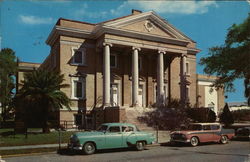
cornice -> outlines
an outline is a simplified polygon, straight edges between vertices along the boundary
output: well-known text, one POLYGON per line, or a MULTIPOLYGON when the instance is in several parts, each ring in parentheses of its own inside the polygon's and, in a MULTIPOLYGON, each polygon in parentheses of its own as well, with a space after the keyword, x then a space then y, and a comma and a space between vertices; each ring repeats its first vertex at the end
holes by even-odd
MULTIPOLYGON (((150 12, 147 12, 127 17, 113 21, 108 22, 97 25, 93 31, 89 30, 84 30, 80 29, 72 28, 56 25, 52 30, 46 42, 48 45, 52 46, 56 40, 61 35, 81 38, 88 39, 97 39, 101 36, 105 34, 110 34, 132 38, 151 41, 169 44, 173 44, 181 46, 187 46, 188 43, 192 40, 179 31, 170 24, 165 20, 163 19, 154 12, 152 11, 148 11, 150 12), (144 19, 152 20, 154 24, 155 24, 161 27, 161 29, 171 33, 170 34, 174 36, 174 38, 172 37, 165 37, 158 35, 146 33, 143 33, 135 31, 125 29, 121 29, 120 27, 126 25, 142 20, 146 20, 144 19)), ((187 50, 189 54, 195 54, 199 52, 200 52, 200 50, 195 48, 188 48, 187 50)))

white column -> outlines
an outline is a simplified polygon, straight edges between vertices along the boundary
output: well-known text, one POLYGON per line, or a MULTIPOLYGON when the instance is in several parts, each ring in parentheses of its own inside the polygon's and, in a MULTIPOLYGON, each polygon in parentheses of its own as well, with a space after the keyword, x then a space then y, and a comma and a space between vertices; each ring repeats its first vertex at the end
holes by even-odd
POLYGON ((138 57, 138 51, 140 51, 140 48, 136 47, 131 48, 133 49, 132 60, 132 106, 137 106, 138 104, 138 94, 139 78, 139 72, 138 68, 139 70, 138 57))
POLYGON ((103 43, 104 47, 103 65, 103 105, 106 106, 110 106, 110 47, 112 47, 112 44, 107 43, 103 43))
POLYGON ((186 54, 182 54, 181 57, 181 69, 182 67, 180 76, 181 78, 181 101, 184 106, 185 106, 186 102, 186 59, 187 55, 186 54))
POLYGON ((157 105, 163 105, 164 103, 164 61, 163 57, 164 58, 163 54, 167 53, 164 51, 158 51, 157 67, 157 105))

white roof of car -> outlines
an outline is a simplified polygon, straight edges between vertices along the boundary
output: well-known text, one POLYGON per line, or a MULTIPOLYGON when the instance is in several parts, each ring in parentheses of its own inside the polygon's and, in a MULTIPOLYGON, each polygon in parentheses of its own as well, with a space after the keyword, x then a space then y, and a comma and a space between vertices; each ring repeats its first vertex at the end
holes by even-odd
POLYGON ((191 124, 204 125, 220 125, 220 123, 191 123, 191 124))

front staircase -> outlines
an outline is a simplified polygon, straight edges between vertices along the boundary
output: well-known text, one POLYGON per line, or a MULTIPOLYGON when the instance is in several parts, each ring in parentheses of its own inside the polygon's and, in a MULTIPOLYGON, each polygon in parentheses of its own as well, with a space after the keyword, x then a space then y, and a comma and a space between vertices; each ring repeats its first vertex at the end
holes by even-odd
POLYGON ((138 117, 143 116, 145 112, 151 111, 153 110, 152 108, 148 108, 134 107, 127 107, 125 108, 126 112, 126 123, 130 123, 136 125, 140 130, 145 131, 154 131, 154 128, 147 126, 147 124, 143 123, 138 120, 138 117))

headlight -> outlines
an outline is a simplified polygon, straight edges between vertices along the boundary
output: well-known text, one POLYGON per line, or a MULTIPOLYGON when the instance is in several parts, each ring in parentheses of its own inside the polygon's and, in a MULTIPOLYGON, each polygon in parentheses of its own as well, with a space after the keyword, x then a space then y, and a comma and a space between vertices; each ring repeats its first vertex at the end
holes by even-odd
POLYGON ((186 138, 186 135, 182 134, 182 138, 186 138))

